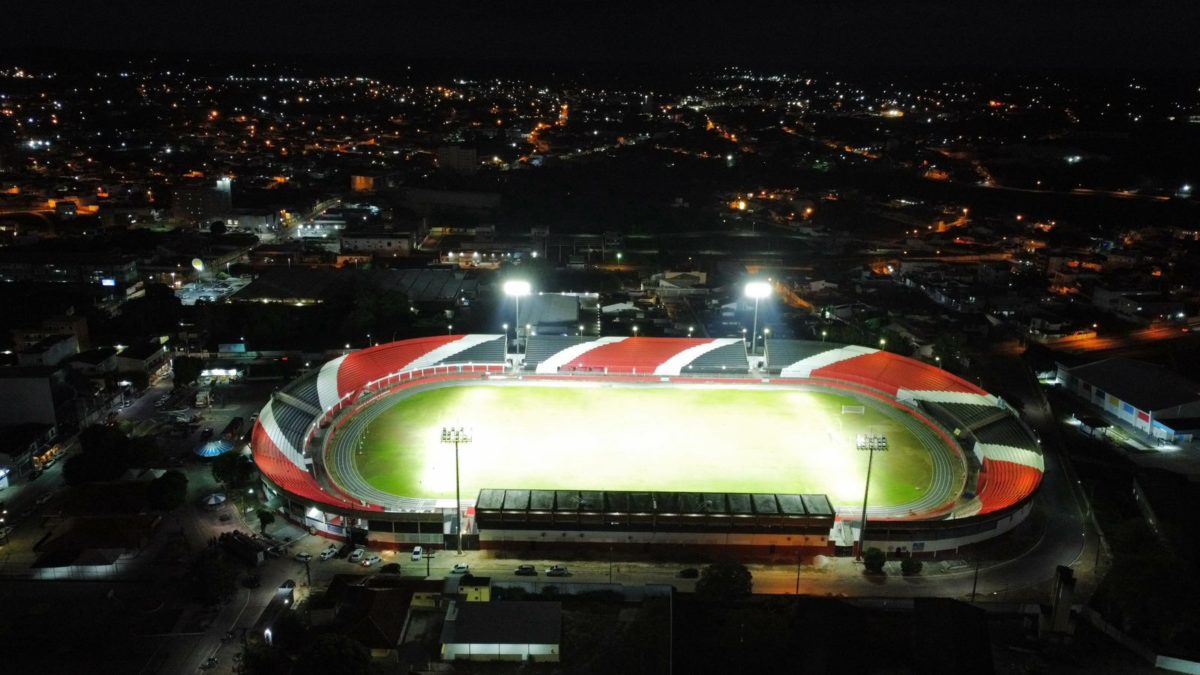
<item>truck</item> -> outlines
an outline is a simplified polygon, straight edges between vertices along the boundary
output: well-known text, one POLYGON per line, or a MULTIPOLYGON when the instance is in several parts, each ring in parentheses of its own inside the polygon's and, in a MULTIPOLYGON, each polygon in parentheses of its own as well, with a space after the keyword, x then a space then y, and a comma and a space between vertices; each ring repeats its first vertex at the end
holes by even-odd
POLYGON ((244 423, 243 417, 233 417, 225 428, 222 433, 222 438, 231 441, 235 441, 242 430, 244 423))

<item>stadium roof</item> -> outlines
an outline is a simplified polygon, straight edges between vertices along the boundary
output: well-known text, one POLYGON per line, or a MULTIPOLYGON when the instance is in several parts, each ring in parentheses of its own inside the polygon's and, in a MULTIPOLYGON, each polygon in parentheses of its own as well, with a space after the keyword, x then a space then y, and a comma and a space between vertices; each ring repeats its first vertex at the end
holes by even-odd
POLYGON ((1072 375, 1144 411, 1156 411, 1200 401, 1200 386, 1168 369, 1151 363, 1123 358, 1112 358, 1068 369, 1072 375))

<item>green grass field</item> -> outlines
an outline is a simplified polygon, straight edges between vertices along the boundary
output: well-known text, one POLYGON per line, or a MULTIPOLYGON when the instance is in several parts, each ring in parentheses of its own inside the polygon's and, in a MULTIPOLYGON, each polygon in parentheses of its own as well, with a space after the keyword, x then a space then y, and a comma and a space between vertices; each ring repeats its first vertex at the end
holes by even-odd
POLYGON ((868 453, 854 448, 858 433, 887 434, 890 451, 875 453, 870 502, 874 506, 893 506, 919 499, 933 478, 929 453, 909 431, 868 406, 864 414, 842 414, 842 405, 862 405, 852 398, 824 392, 604 386, 507 386, 467 385, 430 390, 399 399, 368 425, 357 464, 362 476, 376 488, 401 496, 424 498, 454 498, 454 451, 440 441, 443 426, 462 426, 471 429, 474 441, 460 447, 463 498, 473 499, 481 488, 580 489, 738 492, 825 493, 837 505, 861 504, 868 453))

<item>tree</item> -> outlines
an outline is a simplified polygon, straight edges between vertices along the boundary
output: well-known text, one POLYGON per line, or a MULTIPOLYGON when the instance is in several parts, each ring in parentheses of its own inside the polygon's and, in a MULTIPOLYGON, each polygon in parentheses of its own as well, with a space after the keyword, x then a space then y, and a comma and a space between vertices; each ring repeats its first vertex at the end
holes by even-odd
POLYGON ((296 663, 295 674, 300 675, 327 675, 335 672, 341 675, 369 675, 371 667, 370 653, 362 644, 347 636, 336 634, 325 634, 316 638, 305 651, 301 653, 296 663))
POLYGON ((78 434, 82 453, 69 458, 63 468, 64 481, 69 485, 116 480, 130 465, 130 441, 118 428, 102 425, 91 425, 78 434))
POLYGON ((185 357, 176 357, 173 361, 174 383, 176 388, 194 383, 199 377, 203 369, 204 363, 198 358, 183 356, 185 357))
POLYGON ((261 531, 264 535, 268 526, 276 521, 275 514, 269 510, 263 509, 257 510, 257 516, 260 523, 261 531))
POLYGON ((901 560, 901 570, 903 575, 908 576, 913 576, 918 575, 922 571, 923 565, 922 561, 911 557, 901 560))
POLYGON ((183 504, 186 499, 188 479, 179 471, 172 470, 166 472, 160 477, 152 481, 147 490, 147 498, 151 509, 166 511, 174 510, 183 504))
POLYGON ((886 556, 884 552, 877 548, 873 547, 867 549, 862 555, 864 567, 868 573, 878 574, 883 572, 883 568, 886 561, 886 556))
POLYGON ((248 641, 242 654, 241 673, 245 675, 289 675, 292 670, 292 663, 287 653, 283 648, 266 644, 259 638, 248 641))
POLYGON ((231 595, 236 591, 237 586, 238 570, 215 550, 208 550, 201 554, 193 569, 193 574, 197 592, 201 600, 207 604, 214 604, 231 595))
POLYGON ((747 598, 752 593, 752 576, 750 572, 744 565, 734 562, 719 562, 707 566, 703 570, 695 588, 696 596, 717 602, 733 602, 747 598))
POLYGON ((253 463, 241 453, 229 452, 213 458, 211 467, 214 480, 226 485, 231 488, 239 488, 248 481, 254 469, 253 463))
POLYGON ((226 234, 228 230, 225 221, 217 220, 211 223, 209 229, 211 234, 218 236, 226 234))
POLYGON ((271 626, 273 645, 280 647, 290 653, 296 653, 310 643, 309 627, 301 618, 301 612, 285 612, 281 613, 271 626))
POLYGON ((383 574, 402 574, 402 568, 399 563, 389 563, 380 567, 379 572, 383 574))

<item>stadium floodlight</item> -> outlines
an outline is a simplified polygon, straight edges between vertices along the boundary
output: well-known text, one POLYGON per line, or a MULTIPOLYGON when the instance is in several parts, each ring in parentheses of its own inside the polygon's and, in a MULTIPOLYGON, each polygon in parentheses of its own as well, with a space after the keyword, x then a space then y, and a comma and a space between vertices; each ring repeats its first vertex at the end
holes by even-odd
POLYGON ((887 437, 882 435, 869 435, 864 441, 860 440, 857 449, 866 451, 868 455, 868 463, 865 481, 861 524, 859 538, 857 544, 856 559, 861 559, 865 546, 865 534, 867 527, 867 517, 870 481, 873 463, 873 457, 876 451, 886 451, 888 447, 887 437))
POLYGON ((753 281, 746 284, 744 290, 746 297, 753 298, 755 302, 754 319, 753 329, 751 333, 752 341, 751 350, 751 354, 756 353, 758 308, 760 300, 767 297, 771 294, 772 288, 770 282, 758 281, 753 281))
POLYGON ((761 299, 767 297, 771 294, 771 286, 768 282, 758 281, 746 283, 744 291, 746 296, 755 299, 761 299))
POLYGON ((455 527, 457 551, 458 555, 462 555, 461 522, 461 500, 459 454, 459 444, 466 444, 472 441, 470 432, 461 427, 442 427, 441 442, 445 444, 453 443, 455 450, 455 468, 456 502, 455 527))
POLYGON ((516 334, 517 346, 517 351, 520 352, 520 336, 519 332, 520 326, 519 301, 520 297, 531 295, 531 285, 529 281, 517 279, 511 279, 503 283, 503 290, 506 295, 514 298, 515 316, 514 330, 516 334))

